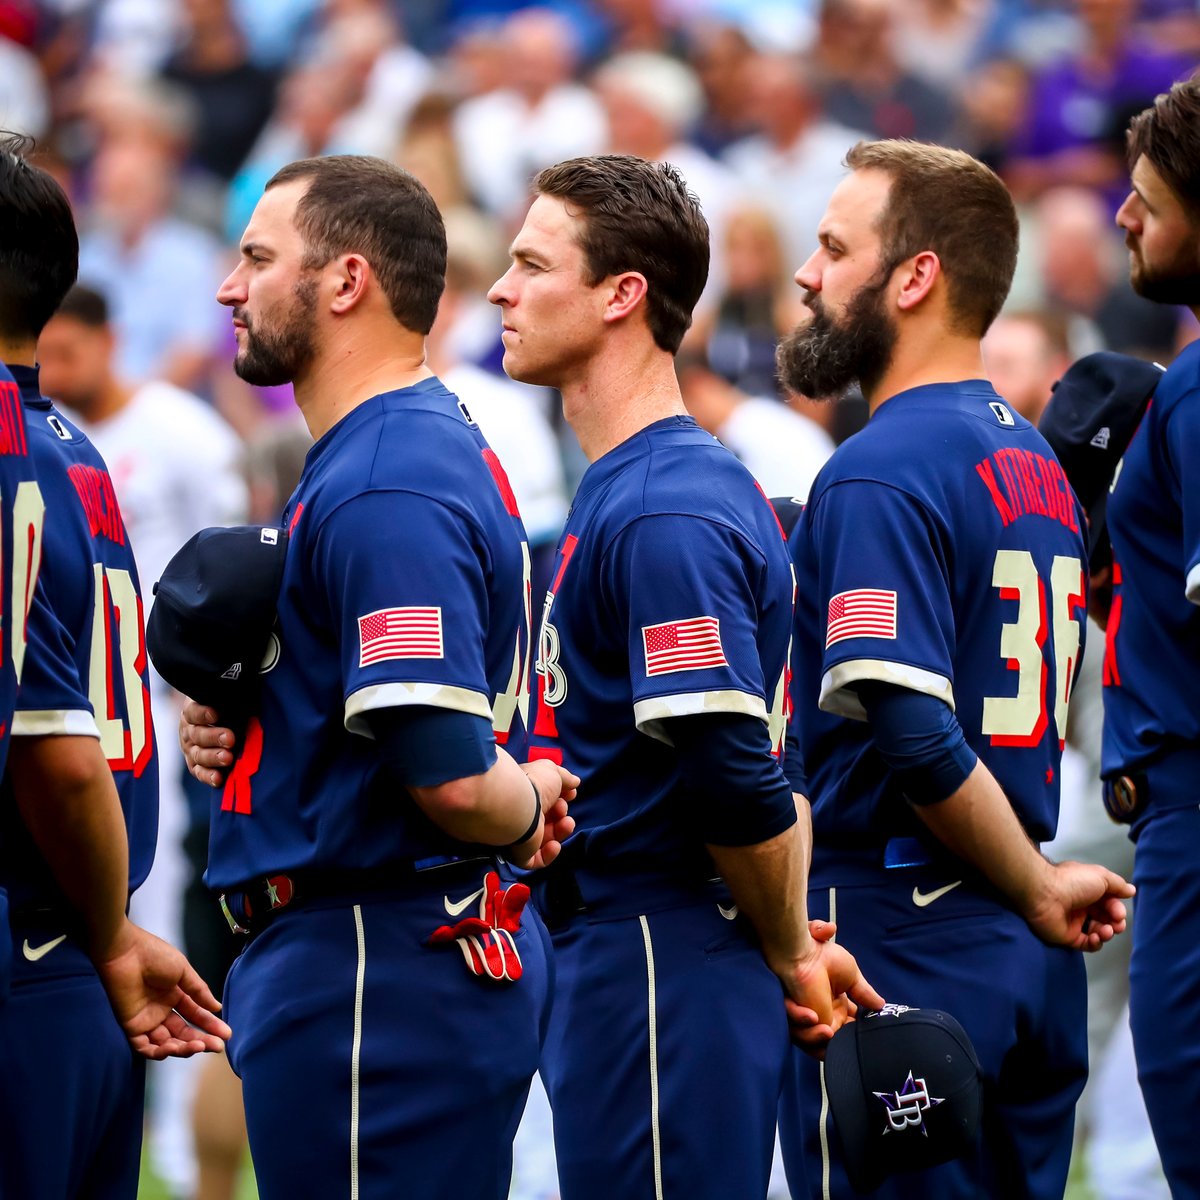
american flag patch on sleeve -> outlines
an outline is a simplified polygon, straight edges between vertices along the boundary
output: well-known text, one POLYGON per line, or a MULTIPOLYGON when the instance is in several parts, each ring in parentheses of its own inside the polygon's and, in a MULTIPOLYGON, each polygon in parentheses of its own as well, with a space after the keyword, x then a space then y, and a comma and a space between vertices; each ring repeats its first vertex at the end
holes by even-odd
POLYGON ((897 636, 897 593, 893 591, 863 588, 836 594, 829 603, 828 610, 826 649, 838 642, 849 638, 866 637, 895 640, 897 636))
POLYGON ((679 671, 724 667, 728 665, 722 648, 718 619, 713 616, 699 616, 690 619, 642 627, 646 675, 653 676, 679 671))
POLYGON ((360 644, 359 667, 365 667, 385 660, 418 658, 439 659, 444 657, 441 607, 420 607, 414 606, 383 609, 358 617, 360 644))

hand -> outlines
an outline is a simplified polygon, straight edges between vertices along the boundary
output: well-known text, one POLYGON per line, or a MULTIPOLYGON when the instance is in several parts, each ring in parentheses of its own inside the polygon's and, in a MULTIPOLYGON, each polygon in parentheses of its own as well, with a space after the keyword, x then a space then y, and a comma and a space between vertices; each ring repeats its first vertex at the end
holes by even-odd
POLYGON ((561 852, 561 844, 575 829, 575 820, 568 813, 569 803, 575 799, 580 779, 572 773, 546 759, 540 759, 524 764, 522 768, 537 788, 542 804, 542 823, 531 838, 519 846, 510 849, 508 857, 516 865, 530 870, 548 866, 561 852))
POLYGON ((218 725, 218 714, 211 708, 188 700, 182 709, 179 726, 179 741, 188 770, 197 780, 215 788, 223 786, 225 779, 225 771, 234 761, 232 750, 236 740, 234 733, 229 729, 218 725))
POLYGON ((115 1015, 135 1052, 149 1059, 190 1056, 200 1052, 220 1052, 232 1031, 215 1015, 222 1007, 181 952, 145 930, 126 920, 111 949, 93 960, 115 1015))
POLYGON ((1122 901, 1135 895, 1134 887, 1117 874, 1099 865, 1074 862, 1052 864, 1047 876, 1048 886, 1023 914, 1031 929, 1046 943, 1092 952, 1126 929, 1126 909, 1122 901))
POLYGON ((785 990, 785 1004, 793 1042, 814 1057, 822 1058, 828 1042, 841 1026, 854 1018, 859 1003, 874 1011, 884 1006, 884 1000, 863 977, 853 956, 833 941, 837 926, 830 922, 815 920, 809 922, 809 953, 792 965, 791 970, 782 978, 785 990))

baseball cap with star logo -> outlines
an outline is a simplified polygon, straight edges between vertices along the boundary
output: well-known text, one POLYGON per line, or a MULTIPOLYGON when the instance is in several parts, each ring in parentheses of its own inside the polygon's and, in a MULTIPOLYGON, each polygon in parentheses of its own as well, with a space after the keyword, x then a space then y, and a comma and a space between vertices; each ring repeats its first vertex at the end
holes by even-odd
POLYGON ((955 1019, 944 1011, 889 1004, 844 1026, 831 1041, 826 1054, 824 1072, 830 1110, 843 1151, 842 1157, 851 1184, 860 1192, 873 1191, 892 1173, 930 1167, 975 1152, 982 1097, 982 1078, 976 1054, 968 1036, 955 1019))

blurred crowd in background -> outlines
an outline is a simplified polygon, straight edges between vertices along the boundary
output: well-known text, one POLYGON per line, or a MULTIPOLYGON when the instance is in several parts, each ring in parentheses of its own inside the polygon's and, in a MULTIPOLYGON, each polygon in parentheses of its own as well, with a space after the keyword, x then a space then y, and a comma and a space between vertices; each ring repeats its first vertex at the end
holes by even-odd
MULTIPOLYGON (((116 367, 126 383, 162 379, 210 400, 242 437, 254 440, 291 409, 289 395, 255 392, 233 377, 231 324, 212 298, 266 178, 291 159, 329 152, 391 157, 426 182, 448 219, 452 286, 434 349, 440 369, 468 365, 501 382, 496 318, 482 303, 525 208, 527 179, 539 167, 572 155, 614 151, 673 161, 698 193, 712 227, 713 270, 682 365, 688 397, 705 425, 745 425, 749 441, 767 427, 783 438, 770 408, 735 420, 740 400, 780 400, 772 364, 775 338, 794 323, 799 294, 790 277, 812 250, 815 228, 848 146, 860 137, 903 136, 961 146, 999 170, 1021 205, 1025 224, 1021 269, 1009 307, 1022 324, 1004 338, 1056 362, 1103 346, 1165 359, 1195 331, 1169 310, 1136 299, 1126 284, 1121 243, 1111 218, 1127 184, 1122 138, 1128 119, 1200 58, 1200 18, 1193 0, 551 0, 534 8, 513 0, 0 0, 0 123, 37 136, 45 165, 69 188, 83 235, 81 280, 107 295, 116 341, 116 367)), ((838 441, 863 418, 850 407, 800 409, 838 441)), ((529 515, 533 538, 553 538, 560 511, 529 515)), ((567 485, 581 466, 567 451, 567 485)), ((538 400, 555 425, 554 404, 538 400)))
MULTIPOLYGON (((984 345, 993 382, 1008 401, 1034 420, 1067 362, 1102 347, 1167 362, 1200 331, 1188 312, 1140 300, 1129 288, 1122 240, 1112 218, 1128 186, 1123 137, 1130 117, 1200 62, 1200 11, 1192 0, 545 0, 535 8, 515 0, 0 0, 0 126, 35 136, 38 161, 68 189, 81 233, 81 282, 89 289, 51 323, 41 350, 43 390, 79 415, 108 459, 148 591, 172 550, 202 525, 277 518, 310 444, 287 388, 256 390, 234 376, 230 316, 213 298, 264 183, 283 163, 316 154, 384 155, 422 179, 445 214, 449 245, 448 287, 429 346, 431 366, 465 401, 509 470, 539 567, 544 572, 584 463, 552 395, 509 382, 500 367, 499 317, 486 298, 526 209, 528 179, 542 166, 577 155, 619 151, 674 162, 701 200, 713 233, 711 278, 678 362, 685 399, 696 418, 744 460, 770 495, 803 495, 831 449, 866 420, 861 397, 826 404, 782 394, 773 370, 776 339, 796 323, 801 294, 791 277, 814 247, 817 224, 850 146, 861 137, 909 137, 962 147, 992 165, 1008 183, 1022 212, 1022 253, 1011 301, 984 345)), ((181 898, 203 852, 204 795, 187 803, 164 787, 159 863, 140 905, 148 924, 180 943, 186 918, 181 898), (179 852, 185 836, 193 842, 192 866, 179 852)), ((180 1195, 190 1190, 193 1168, 166 1128, 150 1146, 180 1195)), ((1091 789, 1099 727, 1080 733, 1079 793, 1091 789)), ((166 701, 158 729, 166 761, 174 735, 166 701)), ((1106 1014, 1095 1036, 1109 1037, 1117 1016, 1106 1014)))

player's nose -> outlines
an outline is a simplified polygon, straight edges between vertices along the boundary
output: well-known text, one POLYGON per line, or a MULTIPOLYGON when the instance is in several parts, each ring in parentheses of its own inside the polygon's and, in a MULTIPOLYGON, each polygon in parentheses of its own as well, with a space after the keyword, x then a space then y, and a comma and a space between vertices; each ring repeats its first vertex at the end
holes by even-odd
POLYGON ((793 277, 796 284, 805 290, 816 292, 820 290, 820 274, 815 265, 820 251, 816 250, 796 271, 793 277))
POLYGON ((497 305, 510 305, 512 301, 511 277, 513 268, 511 266, 491 287, 487 294, 488 301, 497 305))
POLYGON ((217 290, 216 297, 218 303, 227 306, 233 306, 244 302, 246 298, 245 287, 241 277, 242 273, 240 265, 227 275, 217 290))

